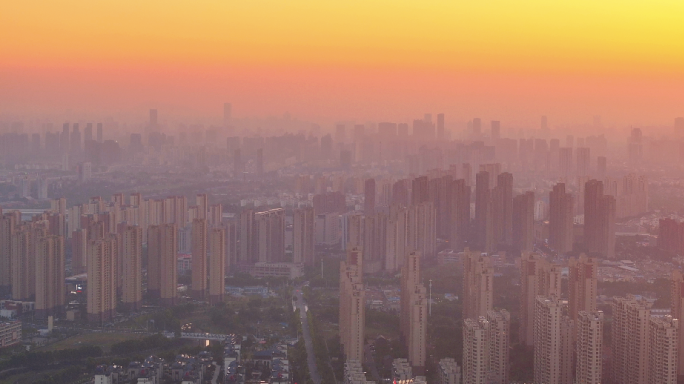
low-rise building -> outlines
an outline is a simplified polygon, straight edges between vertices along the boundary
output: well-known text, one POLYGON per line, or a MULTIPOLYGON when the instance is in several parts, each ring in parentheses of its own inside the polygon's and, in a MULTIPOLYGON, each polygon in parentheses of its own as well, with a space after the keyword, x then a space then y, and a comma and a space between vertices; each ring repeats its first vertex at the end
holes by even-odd
POLYGON ((10 321, 8 322, 0 322, 0 348, 8 347, 17 344, 21 342, 22 336, 22 321, 10 321))

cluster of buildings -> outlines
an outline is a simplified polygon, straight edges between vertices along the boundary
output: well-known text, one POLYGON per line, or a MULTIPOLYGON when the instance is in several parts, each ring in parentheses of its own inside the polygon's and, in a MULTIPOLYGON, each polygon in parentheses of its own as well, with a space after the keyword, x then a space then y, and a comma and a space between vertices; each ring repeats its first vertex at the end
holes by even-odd
POLYGON ((125 367, 110 365, 97 365, 93 380, 94 384, 121 384, 125 383, 148 384, 160 384, 165 382, 169 382, 181 384, 202 384, 208 367, 211 366, 212 360, 211 355, 206 352, 202 352, 197 356, 179 355, 175 357, 174 361, 170 363, 156 356, 149 356, 143 361, 132 361, 125 367))

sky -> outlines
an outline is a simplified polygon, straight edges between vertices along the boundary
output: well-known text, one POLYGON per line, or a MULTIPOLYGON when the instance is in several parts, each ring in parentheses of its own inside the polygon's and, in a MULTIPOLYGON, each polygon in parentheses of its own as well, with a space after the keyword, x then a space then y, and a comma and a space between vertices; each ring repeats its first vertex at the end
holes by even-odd
POLYGON ((408 121, 425 113, 445 113, 448 120, 464 120, 478 116, 518 124, 538 124, 540 115, 548 115, 551 125, 590 122, 594 114, 616 124, 672 124, 675 117, 684 115, 684 0, 482 0, 476 1, 454 0, 277 0, 141 0, 3 1, 0 7, 0 113, 60 113, 67 109, 81 113, 107 115, 158 108, 161 116, 192 112, 220 117, 223 102, 232 102, 235 117, 290 114, 303 119, 337 120, 342 119, 408 121))

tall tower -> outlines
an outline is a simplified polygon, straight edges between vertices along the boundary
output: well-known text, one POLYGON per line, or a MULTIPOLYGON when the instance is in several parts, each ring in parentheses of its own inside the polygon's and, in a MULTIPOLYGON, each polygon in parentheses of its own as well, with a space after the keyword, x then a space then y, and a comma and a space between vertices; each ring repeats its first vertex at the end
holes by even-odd
POLYGON ((493 309, 493 268, 490 257, 479 252, 471 251, 466 248, 463 255, 463 318, 476 318, 480 316, 486 316, 487 312, 493 309))
POLYGON ((569 277, 568 281, 569 301, 569 314, 572 320, 576 322, 578 312, 583 311, 590 313, 596 312, 597 308, 597 304, 596 300, 597 294, 597 273, 598 267, 596 259, 587 257, 583 252, 577 260, 572 256, 569 260, 569 277))
POLYGON ((427 302, 426 291, 424 285, 420 283, 420 262, 421 256, 419 252, 413 251, 405 255, 406 259, 402 268, 401 277, 401 294, 400 301, 401 316, 400 321, 402 335, 405 341, 408 351, 408 359, 415 372, 423 372, 426 358, 427 326, 427 302))
POLYGON ((160 297, 162 305, 171 306, 175 304, 177 300, 177 227, 172 224, 157 225, 150 226, 148 230, 148 290, 153 297, 160 297))
POLYGON ((376 188, 376 184, 375 179, 370 178, 365 181, 364 188, 364 215, 370 215, 374 214, 375 210, 376 188))
POLYGON ((536 301, 537 297, 541 296, 549 298, 559 299, 561 294, 561 268, 551 264, 538 254, 534 253, 523 252, 521 259, 521 295, 520 327, 519 336, 521 343, 531 347, 534 343, 534 328, 536 301))
POLYGON ((460 249, 469 238, 470 226, 470 211, 471 189, 467 184, 465 179, 451 181, 451 190, 450 195, 451 199, 451 231, 450 242, 454 248, 460 249))
POLYGON ((36 247, 36 294, 35 309, 36 317, 40 318, 44 318, 61 314, 66 303, 65 275, 64 277, 65 265, 64 238, 60 236, 47 236, 38 240, 36 247))
POLYGON ((662 317, 651 317, 649 324, 648 335, 648 356, 649 360, 648 373, 648 383, 677 384, 677 366, 678 346, 677 342, 680 324, 678 319, 675 319, 670 316, 662 317))
POLYGON ((489 379, 488 383, 501 384, 509 384, 509 378, 510 330, 510 313, 503 308, 502 310, 488 310, 486 318, 488 323, 487 338, 487 348, 489 379))
POLYGON ((534 192, 529 191, 525 193, 514 197, 513 202, 512 214, 513 230, 512 228, 513 238, 513 243, 516 248, 523 252, 532 252, 534 243, 534 201, 535 199, 534 192))
POLYGON ((603 324, 604 320, 602 311, 594 312, 580 311, 575 322, 576 336, 576 359, 575 382, 579 383, 594 384, 598 384, 602 383, 602 368, 603 324))
POLYGON ((485 252, 493 252, 493 242, 494 238, 492 222, 492 202, 490 186, 490 173, 486 171, 479 171, 476 176, 475 199, 475 219, 476 241, 477 246, 485 252))
POLYGON ((142 231, 142 227, 130 225, 125 225, 121 233, 122 243, 123 272, 122 277, 123 282, 122 287, 122 302, 130 310, 136 311, 142 308, 142 231))
POLYGON ((210 267, 209 272, 209 295, 210 303, 215 304, 223 302, 225 290, 226 236, 226 232, 224 228, 216 227, 211 229, 209 236, 209 255, 210 267))
POLYGON ((572 195, 566 192, 564 183, 558 183, 553 188, 549 195, 550 208, 549 231, 549 243, 550 247, 560 253, 565 253, 571 251, 573 246, 573 199, 572 195))
POLYGON ((0 292, 7 293, 11 290, 12 281, 11 280, 12 273, 11 254, 11 239, 13 234, 14 234, 17 223, 20 222, 20 216, 13 212, 9 213, 5 213, 0 216, 0 292))
POLYGON ((296 263, 303 263, 307 265, 313 265, 315 253, 314 238, 314 209, 310 207, 295 209, 293 217, 293 261, 296 263))
POLYGON ((513 197, 513 174, 506 172, 497 175, 497 184, 493 191, 493 203, 492 212, 494 232, 494 240, 496 244, 501 244, 512 245, 513 241, 513 225, 512 221, 513 197))
POLYGON ((285 222, 285 214, 283 208, 278 208, 254 214, 255 242, 255 252, 258 262, 279 262, 283 261, 285 250, 284 242, 285 222))
POLYGON ((615 220, 616 206, 615 197, 608 195, 604 195, 603 182, 596 180, 590 180, 585 184, 584 213, 584 234, 586 247, 589 251, 601 254, 608 258, 615 258, 615 220))
POLYGON ((347 252, 346 260, 341 262, 340 271, 340 300, 339 317, 340 341, 343 347, 344 353, 347 361, 352 360, 363 361, 364 352, 365 312, 365 292, 363 282, 363 255, 360 247, 351 247, 347 252))
POLYGON ((576 151, 577 163, 577 176, 583 177, 589 175, 590 169, 590 147, 578 147, 576 151))
POLYGON ((197 194, 196 199, 196 204, 198 208, 198 214, 197 218, 204 219, 208 218, 207 217, 208 209, 208 198, 207 194, 197 194))
POLYGON ((613 312, 612 337, 612 348, 613 358, 612 362, 613 380, 619 383, 648 384, 649 347, 648 336, 651 304, 628 294, 628 296, 615 298, 612 306, 613 312))
POLYGON ((463 325, 463 359, 462 364, 463 368, 462 375, 464 384, 486 383, 488 379, 488 366, 487 351, 488 347, 487 338, 489 325, 485 317, 479 317, 475 318, 465 318, 463 325))
POLYGON ((192 225, 192 297, 198 300, 203 300, 206 298, 207 284, 207 250, 208 224, 206 219, 194 219, 192 225))
POLYGON ((115 311, 117 302, 116 298, 116 286, 114 269, 117 250, 117 242, 115 238, 110 237, 105 239, 91 240, 88 244, 88 248, 87 252, 88 258, 87 266, 88 274, 87 307, 88 321, 93 322, 103 323, 112 319, 115 311))
POLYGON ((572 384, 572 327, 572 322, 565 314, 565 309, 560 299, 538 296, 535 301, 534 342, 534 382, 548 384, 572 384))

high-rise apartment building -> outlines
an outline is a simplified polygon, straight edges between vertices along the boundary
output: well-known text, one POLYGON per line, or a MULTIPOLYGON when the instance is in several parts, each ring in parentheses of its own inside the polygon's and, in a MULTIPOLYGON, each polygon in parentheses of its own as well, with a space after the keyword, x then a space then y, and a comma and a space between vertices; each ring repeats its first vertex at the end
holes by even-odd
POLYGON ((598 294, 597 289, 597 280, 598 264, 596 259, 587 257, 583 252, 578 259, 571 257, 569 260, 569 276, 568 281, 569 301, 569 315, 573 321, 577 321, 577 314, 581 311, 592 313, 596 312, 597 306, 596 298, 598 294))
POLYGON ((423 372, 426 358, 427 328, 427 302, 426 291, 424 285, 420 283, 420 264, 421 256, 419 252, 413 251, 406 254, 404 263, 401 274, 401 288, 400 307, 401 311, 400 324, 402 335, 408 350, 408 359, 415 372, 423 372))
POLYGON ((602 384, 603 336, 603 329, 604 319, 603 312, 590 312, 582 310, 577 314, 577 318, 574 322, 576 336, 575 349, 576 347, 575 380, 576 383, 596 384, 602 384))
POLYGON ((256 240, 254 224, 255 216, 255 212, 252 210, 242 210, 238 216, 239 241, 238 256, 238 263, 243 264, 257 261, 255 257, 255 240, 256 240))
POLYGON ((399 270, 404 265, 405 257, 408 251, 406 242, 407 238, 408 209, 400 205, 391 205, 389 209, 389 214, 387 218, 386 231, 385 235, 386 239, 385 251, 384 270, 391 273, 399 270))
POLYGON ((410 207, 408 211, 407 248, 417 250, 425 257, 433 257, 435 254, 437 237, 436 232, 436 214, 434 206, 431 202, 427 201, 410 207))
POLYGON ((365 292, 363 282, 363 255, 360 247, 352 247, 347 250, 346 260, 341 262, 340 273, 339 333, 345 356, 347 361, 354 360, 363 361, 365 341, 364 337, 365 327, 365 292))
POLYGON ((148 230, 148 264, 147 268, 148 276, 148 291, 152 297, 159 297, 162 305, 171 306, 175 304, 177 300, 177 227, 172 224, 164 224, 160 225, 150 226, 148 230))
POLYGON ((497 183, 492 192, 492 213, 494 237, 495 244, 499 244, 512 245, 513 241, 513 174, 505 172, 498 175, 497 179, 497 183))
POLYGON ((572 322, 566 314, 566 308, 559 299, 539 296, 535 299, 534 344, 534 382, 548 384, 573 384, 572 362, 573 358, 572 341, 573 328, 572 322))
POLYGON ((572 250, 573 246, 573 224, 574 220, 573 201, 573 197, 570 193, 566 193, 565 183, 557 183, 549 194, 550 209, 549 222, 549 243, 550 247, 560 253, 566 253, 572 250))
POLYGON ((20 214, 16 210, 15 212, 5 213, 0 217, 0 292, 6 293, 10 292, 12 284, 11 244, 11 240, 17 226, 21 220, 20 214))
POLYGON ((88 260, 87 264, 88 278, 87 301, 87 309, 88 321, 103 323, 112 319, 115 312, 117 301, 115 275, 114 269, 115 265, 114 261, 118 250, 117 239, 110 237, 105 239, 92 240, 88 243, 87 254, 88 260))
POLYGON ((364 186, 364 214, 368 215, 372 215, 375 211, 376 189, 376 182, 374 178, 370 178, 365 181, 364 186))
POLYGON ((497 311, 491 310, 484 316, 464 319, 463 328, 463 384, 491 383, 502 384, 508 383, 509 368, 510 314, 505 310, 497 311))
POLYGON ((523 252, 520 263, 521 272, 520 323, 519 339, 524 345, 533 346, 535 341, 534 336, 535 309, 537 305, 536 301, 539 296, 550 298, 559 299, 561 294, 561 267, 551 264, 540 255, 535 253, 523 252))
POLYGON ((293 216, 293 261, 296 263, 303 263, 307 265, 313 265, 315 253, 314 236, 314 209, 310 207, 295 209, 293 216))
POLYGON ((613 317, 611 338, 612 342, 612 373, 614 382, 621 383, 648 384, 649 348, 648 337, 649 333, 650 309, 651 304, 642 299, 629 295, 625 297, 615 297, 612 305, 613 317))
POLYGON ((604 194, 603 182, 596 180, 590 180, 585 184, 584 213, 584 236, 587 249, 591 252, 600 254, 608 258, 615 258, 615 227, 616 201, 614 197, 609 195, 604 194))
POLYGON ((208 203, 208 198, 207 194, 197 194, 196 197, 196 205, 198 208, 198 214, 197 218, 204 219, 208 218, 207 217, 209 204, 208 203))
POLYGON ((465 179, 459 179, 451 182, 450 190, 448 195, 451 199, 451 207, 450 212, 451 216, 450 235, 450 241, 452 248, 461 249, 470 236, 470 211, 471 189, 467 184, 465 179))
POLYGON ((262 212, 259 212, 254 215, 255 241, 255 245, 254 249, 256 257, 255 261, 262 262, 279 262, 283 261, 285 252, 285 244, 284 240, 285 228, 285 211, 281 208, 277 208, 262 212))
POLYGON ((489 256, 480 252, 472 251, 466 248, 463 254, 463 317, 476 319, 480 316, 486 316, 487 312, 493 308, 493 268, 491 260, 489 256))
POLYGON ((136 311, 142 308, 142 246, 143 242, 142 233, 142 228, 138 226, 128 225, 124 225, 120 234, 122 245, 122 294, 121 298, 124 305, 130 310, 136 311))
POLYGON ((513 200, 512 217, 513 228, 512 230, 514 247, 523 252, 532 252, 534 244, 534 210, 535 199, 534 192, 529 191, 523 194, 515 196, 513 200))
POLYGON ((510 328, 510 313, 504 309, 500 310, 491 310, 487 311, 486 319, 488 324, 487 335, 487 348, 488 368, 489 376, 488 383, 497 384, 509 384, 510 328))
POLYGON ((36 249, 36 284, 35 315, 39 318, 44 318, 61 314, 66 303, 65 266, 64 237, 51 235, 37 240, 36 249))
POLYGON ((225 291, 226 235, 226 230, 221 227, 215 227, 210 230, 209 237, 209 297, 210 303, 215 304, 223 302, 225 291))
POLYGON ((207 286, 207 255, 208 221, 205 219, 194 219, 192 225, 192 286, 191 293, 193 298, 197 300, 203 300, 206 298, 207 286))
POLYGON ((680 331, 680 321, 670 316, 662 317, 651 317, 649 322, 648 333, 648 383, 676 384, 678 374, 677 363, 679 351, 678 348, 678 335, 680 331))
POLYGON ((572 162, 572 156, 573 148, 567 147, 560 147, 559 150, 559 167, 560 175, 561 179, 565 182, 569 182, 571 178, 573 169, 572 162))
MULTIPOLYGON (((670 284, 671 316, 681 322, 684 318, 684 275, 678 270, 674 270, 671 277, 670 284)), ((680 331, 678 334, 678 374, 680 379, 684 380, 684 332, 680 331)))

